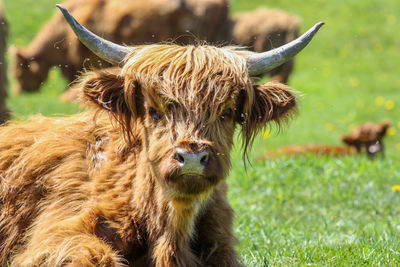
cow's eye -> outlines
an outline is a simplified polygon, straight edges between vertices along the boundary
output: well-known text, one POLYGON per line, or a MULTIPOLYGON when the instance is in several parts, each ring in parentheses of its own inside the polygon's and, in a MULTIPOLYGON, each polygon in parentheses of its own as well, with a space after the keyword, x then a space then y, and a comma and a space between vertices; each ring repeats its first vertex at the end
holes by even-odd
POLYGON ((153 120, 154 121, 159 121, 161 118, 162 120, 163 114, 155 109, 150 107, 149 110, 149 114, 153 120))
POLYGON ((229 109, 225 109, 221 115, 221 120, 226 120, 232 118, 232 115, 233 113, 231 108, 227 108, 229 109))

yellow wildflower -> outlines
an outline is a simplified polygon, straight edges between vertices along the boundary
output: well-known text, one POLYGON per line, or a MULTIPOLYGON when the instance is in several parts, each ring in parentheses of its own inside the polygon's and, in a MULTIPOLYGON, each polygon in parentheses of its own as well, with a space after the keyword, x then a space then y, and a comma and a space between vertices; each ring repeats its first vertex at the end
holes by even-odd
POLYGON ((268 138, 270 135, 270 130, 268 129, 264 131, 263 136, 264 139, 268 138))
POLYGON ((392 192, 400 192, 400 185, 395 185, 393 186, 392 187, 392 192))
POLYGON ((387 131, 387 135, 390 136, 394 136, 396 133, 396 129, 392 127, 390 127, 387 131))
POLYGON ((383 105, 385 101, 384 97, 380 96, 379 96, 375 98, 375 103, 377 106, 381 106, 383 105))
POLYGON ((391 100, 387 100, 385 103, 385 109, 390 110, 392 110, 394 108, 395 104, 395 102, 391 100))

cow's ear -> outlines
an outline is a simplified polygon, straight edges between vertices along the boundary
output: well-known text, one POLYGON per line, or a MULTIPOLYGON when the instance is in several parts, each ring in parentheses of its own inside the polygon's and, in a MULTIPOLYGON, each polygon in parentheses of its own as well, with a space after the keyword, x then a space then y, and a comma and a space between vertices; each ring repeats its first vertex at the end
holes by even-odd
POLYGON ((256 131, 266 125, 270 121, 274 121, 278 123, 286 118, 296 110, 296 99, 292 91, 286 85, 276 82, 270 82, 260 85, 253 85, 253 96, 248 96, 249 99, 245 102, 248 107, 243 109, 248 110, 247 119, 245 122, 250 131, 256 131))
POLYGON ((254 85, 251 91, 242 93, 239 97, 239 107, 237 110, 241 112, 235 116, 238 123, 242 124, 242 130, 245 152, 246 153, 247 148, 251 143, 255 136, 268 122, 273 121, 277 122, 278 124, 283 120, 287 119, 290 115, 295 113, 296 109, 296 98, 292 90, 290 90, 288 86, 277 82, 270 82, 260 85, 254 85))
MULTIPOLYGON (((128 145, 133 145, 135 141, 133 136, 135 124, 134 122, 138 117, 138 108, 137 103, 142 102, 138 100, 140 92, 138 85, 138 83, 131 80, 125 80, 123 76, 119 74, 121 70, 118 68, 112 68, 108 70, 103 70, 86 74, 81 82, 82 93, 84 98, 93 105, 101 109, 106 110, 116 119, 121 128, 128 145)), ((121 151, 125 151, 122 148, 121 151)))
POLYGON ((100 70, 102 71, 92 72, 85 74, 81 82, 82 93, 84 99, 88 100, 88 102, 100 108, 104 109, 113 113, 117 113, 121 114, 131 112, 129 105, 125 98, 125 91, 124 87, 125 83, 123 76, 108 70, 100 70))

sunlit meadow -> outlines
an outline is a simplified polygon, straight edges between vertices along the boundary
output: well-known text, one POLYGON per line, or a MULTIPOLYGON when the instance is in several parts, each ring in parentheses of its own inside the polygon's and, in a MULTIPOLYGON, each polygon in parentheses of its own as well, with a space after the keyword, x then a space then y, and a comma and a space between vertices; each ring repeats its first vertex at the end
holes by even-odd
MULTIPOLYGON (((327 266, 398 266, 400 262, 400 44, 400 6, 397 0, 341 0, 335 1, 313 0, 306 1, 292 0, 232 0, 231 6, 232 13, 252 10, 262 5, 284 9, 302 18, 302 32, 320 20, 327 22, 311 44, 297 58, 295 71, 290 80, 290 85, 299 92, 300 102, 299 114, 278 130, 274 125, 261 134, 256 141, 245 171, 239 146, 233 154, 233 169, 229 178, 230 190, 230 200, 236 212, 235 229, 239 240, 238 251, 244 263, 249 266, 302 266, 306 265, 327 266), (387 150, 385 159, 370 160, 363 156, 344 157, 338 158, 309 156, 293 158, 279 158, 261 161, 256 158, 265 151, 292 144, 317 144, 340 145, 340 136, 351 131, 357 125, 366 121, 378 122, 387 118, 393 123, 384 142, 387 150)), ((11 25, 9 43, 13 45, 24 46, 31 40, 44 22, 55 12, 55 0, 4 0, 6 15, 11 25)), ((31 114, 40 113, 47 115, 70 114, 78 111, 77 105, 58 102, 58 98, 67 84, 54 67, 40 93, 15 96, 11 91, 8 105, 14 112, 14 119, 21 119, 31 114)), ((12 72, 10 76, 12 86, 12 72)))

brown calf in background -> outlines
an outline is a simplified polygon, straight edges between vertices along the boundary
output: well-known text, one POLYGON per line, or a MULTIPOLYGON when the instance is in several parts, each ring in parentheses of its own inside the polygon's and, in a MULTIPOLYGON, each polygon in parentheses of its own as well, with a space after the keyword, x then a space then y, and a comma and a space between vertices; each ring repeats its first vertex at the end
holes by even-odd
POLYGON ((296 155, 319 155, 338 156, 342 156, 362 153, 364 150, 369 158, 374 158, 379 154, 384 155, 384 148, 383 139, 391 123, 385 120, 377 124, 371 122, 367 122, 355 127, 351 133, 347 135, 343 135, 341 139, 347 146, 312 145, 295 145, 283 147, 275 151, 270 151, 260 156, 260 159, 264 159, 278 156, 289 155, 289 156, 296 155))
POLYGON ((367 122, 360 125, 354 128, 354 129, 350 134, 342 136, 341 140, 348 145, 355 148, 357 153, 361 153, 364 149, 369 157, 374 157, 380 153, 384 156, 384 146, 383 139, 386 134, 387 130, 390 126, 390 122, 385 120, 377 124, 371 122, 367 122))

